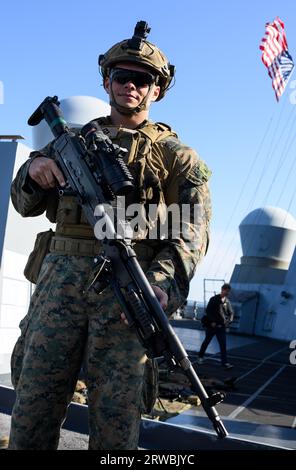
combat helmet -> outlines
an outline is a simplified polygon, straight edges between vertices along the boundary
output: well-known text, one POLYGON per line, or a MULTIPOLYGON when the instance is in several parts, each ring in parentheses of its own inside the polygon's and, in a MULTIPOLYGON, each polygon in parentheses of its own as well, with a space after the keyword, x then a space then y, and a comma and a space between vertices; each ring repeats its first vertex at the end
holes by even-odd
POLYGON ((104 54, 100 55, 98 60, 100 71, 103 77, 104 78, 108 77, 110 69, 120 62, 129 62, 147 67, 153 74, 157 76, 157 83, 160 87, 160 93, 157 99, 157 101, 163 98, 170 85, 175 73, 175 67, 170 63, 166 57, 158 47, 146 40, 150 30, 146 21, 139 21, 136 25, 132 38, 123 40, 113 46, 104 54))

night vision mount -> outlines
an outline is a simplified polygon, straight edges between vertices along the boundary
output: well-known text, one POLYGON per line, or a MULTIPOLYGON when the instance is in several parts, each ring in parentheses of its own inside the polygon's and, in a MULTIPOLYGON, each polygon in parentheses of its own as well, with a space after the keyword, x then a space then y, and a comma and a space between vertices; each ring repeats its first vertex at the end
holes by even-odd
POLYGON ((143 21, 138 21, 135 27, 134 34, 132 38, 128 40, 127 44, 130 49, 138 50, 140 51, 143 47, 143 40, 146 40, 148 35, 150 32, 151 28, 149 27, 147 22, 143 21))

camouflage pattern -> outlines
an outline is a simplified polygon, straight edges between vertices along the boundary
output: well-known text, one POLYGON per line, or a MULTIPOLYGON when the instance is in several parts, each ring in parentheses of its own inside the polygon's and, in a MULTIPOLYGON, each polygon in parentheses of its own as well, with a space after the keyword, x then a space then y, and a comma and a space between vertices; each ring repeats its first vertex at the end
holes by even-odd
MULTIPOLYGON (((85 368, 89 393, 90 434, 90 449, 137 449, 142 397, 141 393, 146 356, 134 331, 128 328, 120 319, 120 309, 113 292, 109 288, 100 295, 90 292, 83 294, 85 286, 91 275, 92 256, 73 256, 70 252, 49 254, 44 261, 32 299, 28 314, 20 324, 21 334, 12 356, 12 375, 17 397, 13 412, 10 445, 10 449, 53 449, 57 447, 60 427, 65 417, 67 406, 73 394, 82 361, 85 368)), ((143 204, 149 203, 149 197, 157 186, 149 187, 148 176, 152 171, 159 182, 156 201, 164 200, 168 204, 189 204, 193 214, 194 205, 199 204, 203 209, 197 225, 190 221, 186 236, 167 240, 137 240, 135 247, 141 265, 150 283, 163 289, 169 295, 168 314, 174 312, 185 300, 188 294, 189 285, 198 264, 206 252, 209 238, 210 202, 208 186, 209 171, 193 149, 182 144, 173 132, 162 139, 160 134, 153 143, 138 130, 115 129, 106 117, 104 130, 115 143, 135 149, 130 153, 128 163, 137 178, 137 169, 141 174, 137 187, 141 192, 143 204)), ((44 191, 28 178, 28 161, 20 169, 12 185, 12 201, 17 211, 24 216, 35 216, 45 211, 49 220, 57 222, 57 236, 75 240, 91 239, 91 230, 75 200, 68 197, 58 200, 56 190, 44 191)), ((54 159, 51 143, 40 154, 54 159)), ((30 157, 37 158, 39 153, 33 152, 30 157)), ((133 198, 139 198, 139 192, 135 192, 133 198)))
MULTIPOLYGON (((176 137, 171 137, 160 143, 162 154, 162 159, 171 163, 168 167, 169 178, 164 191, 165 200, 167 205, 175 203, 179 205, 190 204, 191 214, 191 223, 186 236, 177 239, 172 236, 171 244, 164 241, 165 246, 153 261, 146 275, 150 282, 164 288, 168 281, 175 281, 178 287, 180 296, 179 302, 183 303, 187 298, 189 291, 189 283, 195 273, 198 264, 206 253, 208 247, 211 213, 211 203, 208 182, 211 173, 207 166, 199 157, 193 149, 184 145, 176 137), (197 225, 193 225, 193 212, 195 205, 199 205, 201 214, 197 225)), ((170 306, 174 311, 179 307, 175 304, 170 306)))
POLYGON ((14 349, 12 357, 12 381, 16 391, 16 401, 13 411, 9 449, 57 449, 60 427, 65 417, 67 406, 71 399, 82 362, 86 377, 90 414, 90 449, 137 449, 140 415, 143 370, 146 357, 134 331, 129 329, 120 319, 120 309, 114 298, 114 294, 109 288, 101 297, 93 292, 83 293, 93 262, 91 257, 60 256, 50 253, 43 264, 36 288, 33 294, 28 314, 20 324, 22 334, 14 349))

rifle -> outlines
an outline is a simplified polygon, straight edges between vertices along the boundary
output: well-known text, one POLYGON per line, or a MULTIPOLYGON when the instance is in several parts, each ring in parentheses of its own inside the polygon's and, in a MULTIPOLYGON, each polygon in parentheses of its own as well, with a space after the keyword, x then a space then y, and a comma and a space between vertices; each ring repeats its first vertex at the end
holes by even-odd
POLYGON ((225 438, 228 434, 220 417, 214 406, 223 400, 224 393, 215 393, 209 397, 193 367, 182 344, 174 331, 138 261, 130 239, 126 236, 121 237, 116 233, 114 224, 106 212, 104 205, 119 195, 126 195, 133 187, 133 179, 123 159, 126 150, 112 143, 94 121, 83 128, 84 138, 77 135, 70 130, 60 111, 58 97, 46 97, 29 119, 27 124, 35 126, 44 118, 50 127, 55 138, 53 142, 57 162, 61 169, 67 182, 67 186, 71 188, 83 209, 89 223, 95 229, 96 221, 104 219, 109 237, 102 240, 103 251, 95 259, 95 277, 91 284, 101 293, 108 284, 112 286, 128 321, 130 327, 134 327, 141 343, 146 350, 147 356, 151 358, 164 357, 170 369, 180 368, 189 380, 192 388, 200 398, 201 403, 219 438, 225 438))

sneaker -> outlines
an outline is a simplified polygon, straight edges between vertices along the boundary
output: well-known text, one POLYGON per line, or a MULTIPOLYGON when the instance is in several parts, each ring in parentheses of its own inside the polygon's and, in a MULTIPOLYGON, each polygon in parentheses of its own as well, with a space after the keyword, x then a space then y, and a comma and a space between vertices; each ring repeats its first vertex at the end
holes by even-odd
POLYGON ((221 365, 226 369, 230 369, 234 367, 233 365, 229 363, 226 363, 221 365))
POLYGON ((204 363, 204 359, 200 357, 197 357, 197 363, 200 365, 204 363))

